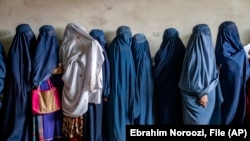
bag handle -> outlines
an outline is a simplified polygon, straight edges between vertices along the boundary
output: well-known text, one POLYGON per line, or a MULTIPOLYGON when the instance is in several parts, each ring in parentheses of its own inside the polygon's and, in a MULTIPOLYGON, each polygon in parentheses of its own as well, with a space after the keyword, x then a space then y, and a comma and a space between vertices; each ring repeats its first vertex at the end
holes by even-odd
POLYGON ((37 87, 37 90, 41 91, 39 90, 41 90, 40 87, 40 83, 37 87))
POLYGON ((47 81, 50 88, 54 87, 53 86, 53 85, 50 79, 47 80, 47 81))

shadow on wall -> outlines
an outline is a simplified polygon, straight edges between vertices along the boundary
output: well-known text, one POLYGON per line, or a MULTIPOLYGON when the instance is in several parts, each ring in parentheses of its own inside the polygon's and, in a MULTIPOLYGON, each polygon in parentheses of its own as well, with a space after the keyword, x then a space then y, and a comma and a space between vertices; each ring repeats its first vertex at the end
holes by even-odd
POLYGON ((191 32, 190 34, 186 34, 181 37, 180 37, 186 49, 190 36, 191 38, 191 32))
POLYGON ((10 31, 2 30, 0 30, 0 41, 2 44, 6 53, 7 56, 9 50, 10 49, 13 38, 13 36, 12 36, 10 31))
POLYGON ((59 46, 60 46, 63 40, 64 32, 65 28, 55 28, 56 34, 57 34, 58 42, 59 46))
POLYGON ((247 36, 244 38, 248 40, 247 41, 245 45, 244 43, 243 46, 248 45, 246 44, 250 44, 250 29, 248 30, 243 31, 242 35, 243 35, 247 36))
POLYGON ((110 44, 115 37, 116 36, 116 32, 114 31, 104 31, 104 32, 108 46, 110 44))

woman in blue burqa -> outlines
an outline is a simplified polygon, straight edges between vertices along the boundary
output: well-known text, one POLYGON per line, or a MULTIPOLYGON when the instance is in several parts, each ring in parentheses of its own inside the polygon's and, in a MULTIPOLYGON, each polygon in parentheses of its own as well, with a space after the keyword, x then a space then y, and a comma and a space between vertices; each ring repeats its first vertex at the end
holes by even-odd
POLYGON ((244 121, 246 106, 246 83, 248 79, 249 75, 249 65, 247 57, 242 44, 240 38, 237 27, 235 23, 231 21, 226 21, 221 23, 218 30, 216 45, 215 51, 217 64, 221 66, 220 73, 220 80, 221 88, 224 100, 221 107, 222 113, 222 124, 242 124, 244 121))
POLYGON ((181 75, 179 83, 179 87, 183 103, 183 118, 184 124, 202 125, 215 124, 220 124, 220 111, 219 111, 222 100, 219 84, 219 73, 216 64, 215 52, 213 47, 210 29, 207 24, 199 24, 194 26, 193 30, 188 42, 185 53, 181 75))
POLYGON ((106 52, 107 42, 103 30, 99 29, 92 29, 89 34, 96 40, 98 41, 103 48, 103 55, 105 59, 102 67, 103 79, 102 102, 99 104, 89 103, 88 110, 86 114, 86 132, 87 140, 90 141, 104 141, 106 136, 105 122, 105 115, 106 113, 104 107, 105 109, 105 101, 109 95, 110 91, 110 69, 108 57, 106 52))
POLYGON ((31 100, 31 84, 30 86, 31 78, 31 70, 32 66, 31 57, 36 45, 36 40, 35 35, 32 30, 28 24, 19 24, 16 29, 16 34, 13 39, 12 44, 8 53, 6 62, 7 68, 6 78, 4 91, 2 112, 3 110, 2 118, 4 118, 0 121, 2 124, 2 137, 1 141, 30 141, 32 138, 32 123, 31 100))
POLYGON ((154 60, 155 63, 154 68, 155 93, 156 97, 157 111, 157 124, 183 124, 182 109, 182 103, 180 91, 178 87, 179 80, 180 78, 185 51, 185 47, 180 38, 178 31, 174 28, 169 28, 164 31, 163 40, 158 51, 156 53, 154 60))
POLYGON ((107 127, 109 130, 108 141, 126 141, 126 125, 134 124, 134 120, 138 117, 140 113, 139 106, 139 95, 134 62, 131 50, 132 34, 129 26, 119 26, 116 32, 116 36, 113 40, 108 48, 108 55, 110 63, 110 72, 111 76, 110 81, 110 94, 108 98, 107 105, 107 127))
MULTIPOLYGON (((41 27, 40 27, 39 31, 40 33, 37 40, 37 44, 34 55, 33 54, 32 65, 32 74, 31 72, 32 80, 32 88, 36 89, 38 86, 42 90, 46 90, 50 89, 51 86, 50 86, 48 81, 51 81, 51 84, 59 89, 61 89, 60 81, 60 77, 56 76, 58 72, 55 72, 57 67, 59 67, 59 55, 58 50, 59 52, 59 47, 56 33, 53 26, 49 25, 45 25, 41 27)), ((62 131, 61 133, 62 127, 61 123, 62 121, 62 114, 61 110, 58 110, 58 111, 51 113, 39 115, 33 115, 33 141, 41 141, 39 140, 53 141, 62 137, 62 131)))
POLYGON ((139 90, 140 104, 140 115, 138 119, 136 119, 135 124, 144 125, 153 125, 155 121, 154 118, 155 115, 154 110, 154 96, 153 89, 154 91, 153 71, 153 65, 151 57, 150 49, 149 44, 147 40, 145 35, 141 33, 136 33, 132 38, 132 45, 131 47, 134 60, 135 67, 138 85, 139 90))

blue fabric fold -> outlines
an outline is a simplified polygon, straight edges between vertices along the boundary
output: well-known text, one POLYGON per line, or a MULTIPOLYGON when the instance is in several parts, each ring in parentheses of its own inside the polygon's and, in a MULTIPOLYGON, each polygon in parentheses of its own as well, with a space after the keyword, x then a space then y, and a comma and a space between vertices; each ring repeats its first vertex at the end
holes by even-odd
MULTIPOLYGON (((0 44, 0 111, 1 111, 2 105, 3 92, 5 84, 6 70, 6 54, 3 46, 1 42, 0 44)), ((0 117, 1 115, 1 114, 0 112, 0 117)))

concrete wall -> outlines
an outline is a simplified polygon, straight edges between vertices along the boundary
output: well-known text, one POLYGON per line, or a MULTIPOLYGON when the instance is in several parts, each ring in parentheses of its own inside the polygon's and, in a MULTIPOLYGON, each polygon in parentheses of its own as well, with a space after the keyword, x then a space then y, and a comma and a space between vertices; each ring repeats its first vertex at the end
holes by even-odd
POLYGON ((64 30, 67 24, 71 22, 75 22, 80 23, 86 27, 89 31, 94 28, 99 28, 104 30, 107 36, 108 43, 112 40, 115 35, 116 28, 122 25, 127 25, 131 27, 133 34, 140 32, 145 34, 150 44, 152 57, 153 57, 161 44, 163 31, 167 28, 173 27, 177 29, 183 42, 186 45, 193 28, 196 24, 205 23, 209 25, 212 33, 213 42, 215 42, 219 24, 226 20, 234 21, 237 24, 243 46, 250 42, 250 17, 249 12, 250 4, 250 0, 12 0, 0 0, 0 42, 2 42, 7 53, 15 33, 16 26, 22 23, 28 23, 31 27, 36 35, 38 35, 40 27, 45 24, 49 24, 54 26, 58 34, 59 44, 62 39, 64 30))

